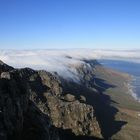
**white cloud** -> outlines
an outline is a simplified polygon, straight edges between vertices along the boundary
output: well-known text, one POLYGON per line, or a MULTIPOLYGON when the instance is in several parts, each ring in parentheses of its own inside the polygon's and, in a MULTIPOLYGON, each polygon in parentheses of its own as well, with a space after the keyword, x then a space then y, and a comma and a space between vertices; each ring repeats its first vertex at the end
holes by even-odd
POLYGON ((35 69, 44 69, 48 71, 53 72, 55 71, 60 75, 66 78, 75 79, 73 80, 78 80, 78 75, 75 68, 78 66, 83 65, 83 64, 87 66, 87 64, 82 60, 85 59, 109 59, 122 60, 140 63, 140 51, 136 50, 137 51, 121 51, 105 50, 101 50, 81 49, 73 49, 71 50, 22 50, 24 51, 18 50, 0 50, 0 60, 1 60, 8 64, 17 68, 28 67, 35 69))

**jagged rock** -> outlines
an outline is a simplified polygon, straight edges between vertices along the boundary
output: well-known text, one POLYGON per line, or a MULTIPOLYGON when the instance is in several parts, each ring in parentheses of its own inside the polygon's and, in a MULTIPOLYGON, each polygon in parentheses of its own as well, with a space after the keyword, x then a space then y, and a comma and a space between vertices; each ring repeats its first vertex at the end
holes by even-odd
POLYGON ((4 79, 9 79, 10 81, 10 76, 9 72, 2 72, 1 74, 1 78, 4 79))
POLYGON ((86 98, 84 96, 80 95, 80 101, 85 102, 86 102, 86 98))
POLYGON ((48 104, 50 111, 50 113, 49 113, 53 123, 56 127, 66 129, 71 129, 74 134, 77 135, 87 135, 92 136, 101 137, 100 128, 95 116, 93 108, 91 106, 81 103, 77 100, 72 102, 67 102, 59 100, 58 99, 51 96, 49 97, 48 98, 48 104))
MULTIPOLYGON (((51 119, 54 126, 58 128, 60 128, 64 130, 70 129, 75 135, 84 135, 97 137, 101 138, 102 137, 100 128, 97 120, 94 111, 93 107, 85 103, 81 103, 81 101, 76 100, 75 96, 71 94, 67 94, 63 93, 63 89, 62 89, 60 81, 54 76, 47 72, 38 71, 39 75, 41 80, 42 80, 42 86, 40 86, 40 88, 35 91, 32 84, 30 85, 32 90, 32 95, 31 99, 38 107, 44 114, 48 114, 51 119), (49 88, 49 90, 44 90, 44 86, 49 88), (51 83, 56 83, 54 84, 49 84, 51 83), (42 92, 37 92, 40 90, 42 92), (55 93, 54 91, 55 88, 55 93)), ((33 82, 37 83, 37 79, 33 82)), ((84 97, 81 98, 85 101, 84 97)))
POLYGON ((75 96, 70 94, 66 94, 64 97, 65 100, 70 102, 75 101, 75 96))
POLYGON ((13 76, 13 73, 9 73, 8 76, 8 78, 4 79, 0 79, 0 108, 1 112, 0 115, 0 126, 2 127, 0 131, 1 136, 1 140, 6 140, 11 138, 15 136, 15 139, 19 139, 21 135, 23 126, 23 119, 24 121, 23 114, 26 112, 28 104, 28 92, 26 88, 26 84, 21 76, 19 79, 19 75, 17 75, 14 77, 13 76), (11 78, 9 77, 13 77, 14 78, 11 78))
MULTIPOLYGON (((0 69, 1 73, 0 84, 0 140, 26 140, 30 139, 39 140, 49 140, 54 139, 52 140, 56 140, 60 137, 56 133, 55 137, 51 135, 57 130, 51 128, 52 124, 49 118, 40 111, 40 109, 35 106, 33 102, 29 100, 30 90, 29 85, 24 74, 22 70, 17 70, 9 69, 11 71, 7 72, 3 72, 0 69)), ((8 68, 5 67, 6 71, 8 71, 8 68)))
POLYGON ((10 71, 8 70, 13 70, 14 68, 10 66, 9 66, 0 60, 0 73, 3 72, 10 71))
POLYGON ((43 84, 48 86, 51 90, 52 94, 57 95, 55 96, 60 96, 58 95, 62 94, 62 87, 61 82, 56 78, 57 77, 48 72, 44 71, 39 71, 38 73, 41 79, 43 84))
POLYGON ((73 95, 69 94, 65 95, 61 81, 57 77, 50 73, 43 71, 35 71, 31 69, 27 68, 23 69, 14 69, 1 62, 0 63, 0 76, 1 74, 0 83, 0 140, 12 140, 10 139, 18 140, 27 140, 31 139, 38 140, 59 140, 61 136, 60 135, 60 131, 70 130, 73 135, 80 136, 78 135, 85 136, 92 136, 102 138, 101 131, 95 113, 94 108, 90 105, 86 104, 85 98, 81 96, 81 100, 85 102, 84 104, 73 95))

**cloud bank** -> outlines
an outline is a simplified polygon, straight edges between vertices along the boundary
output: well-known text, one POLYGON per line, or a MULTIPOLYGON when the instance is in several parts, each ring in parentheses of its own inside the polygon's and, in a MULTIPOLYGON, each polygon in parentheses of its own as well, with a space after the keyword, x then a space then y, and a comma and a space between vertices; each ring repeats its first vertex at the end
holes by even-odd
POLYGON ((10 65, 17 68, 29 67, 37 70, 44 69, 51 72, 56 72, 60 75, 66 78, 69 78, 77 80, 78 75, 76 71, 76 67, 81 66, 79 65, 84 65, 89 66, 82 60, 85 59, 89 59, 87 60, 96 59, 102 59, 121 60, 133 62, 140 63, 140 50, 128 51, 120 51, 106 50, 102 50, 82 49, 74 49, 72 50, 0 50, 0 60, 1 60, 10 65))

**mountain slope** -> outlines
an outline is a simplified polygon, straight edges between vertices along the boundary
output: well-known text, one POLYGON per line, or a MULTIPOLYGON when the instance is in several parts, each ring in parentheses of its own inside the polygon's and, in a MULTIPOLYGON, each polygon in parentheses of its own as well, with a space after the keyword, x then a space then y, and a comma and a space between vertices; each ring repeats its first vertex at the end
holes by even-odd
POLYGON ((91 106, 81 102, 75 99, 75 97, 69 94, 64 96, 63 90, 61 86, 61 83, 56 77, 49 73, 44 71, 35 71, 31 69, 27 68, 23 69, 16 69, 12 68, 1 62, 1 66, 0 91, 0 106, 1 110, 0 115, 1 115, 0 119, 1 127, 0 132, 0 136, 1 140, 10 139, 20 140, 37 139, 39 140, 73 138, 77 136, 83 136, 90 137, 91 135, 92 139, 98 138, 102 138, 101 131, 94 112, 94 108, 91 106))
POLYGON ((104 140, 112 139, 125 140, 134 139, 139 139, 140 137, 138 132, 140 128, 140 123, 138 115, 140 104, 135 101, 128 93, 128 87, 126 86, 131 77, 126 74, 113 71, 102 66, 95 60, 88 60, 83 59, 79 65, 69 65, 69 66, 73 73, 75 79, 69 78, 65 78, 68 76, 61 76, 55 72, 51 73, 44 71, 36 71, 29 68, 19 69, 15 69, 5 64, 1 60, 0 65, 0 125, 0 138, 3 140, 29 140, 27 139, 44 140, 58 139, 62 140, 77 139, 82 139, 86 140, 91 139, 106 139, 104 140))

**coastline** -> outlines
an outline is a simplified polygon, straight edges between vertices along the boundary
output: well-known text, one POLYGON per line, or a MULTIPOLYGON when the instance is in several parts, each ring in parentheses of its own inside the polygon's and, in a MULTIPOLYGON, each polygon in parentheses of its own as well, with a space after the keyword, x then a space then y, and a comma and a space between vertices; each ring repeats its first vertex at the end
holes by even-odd
POLYGON ((133 83, 136 79, 135 76, 131 75, 129 76, 131 77, 130 81, 127 82, 126 85, 128 89, 128 94, 129 94, 138 102, 140 102, 140 99, 137 94, 135 90, 136 87, 135 87, 133 83))

